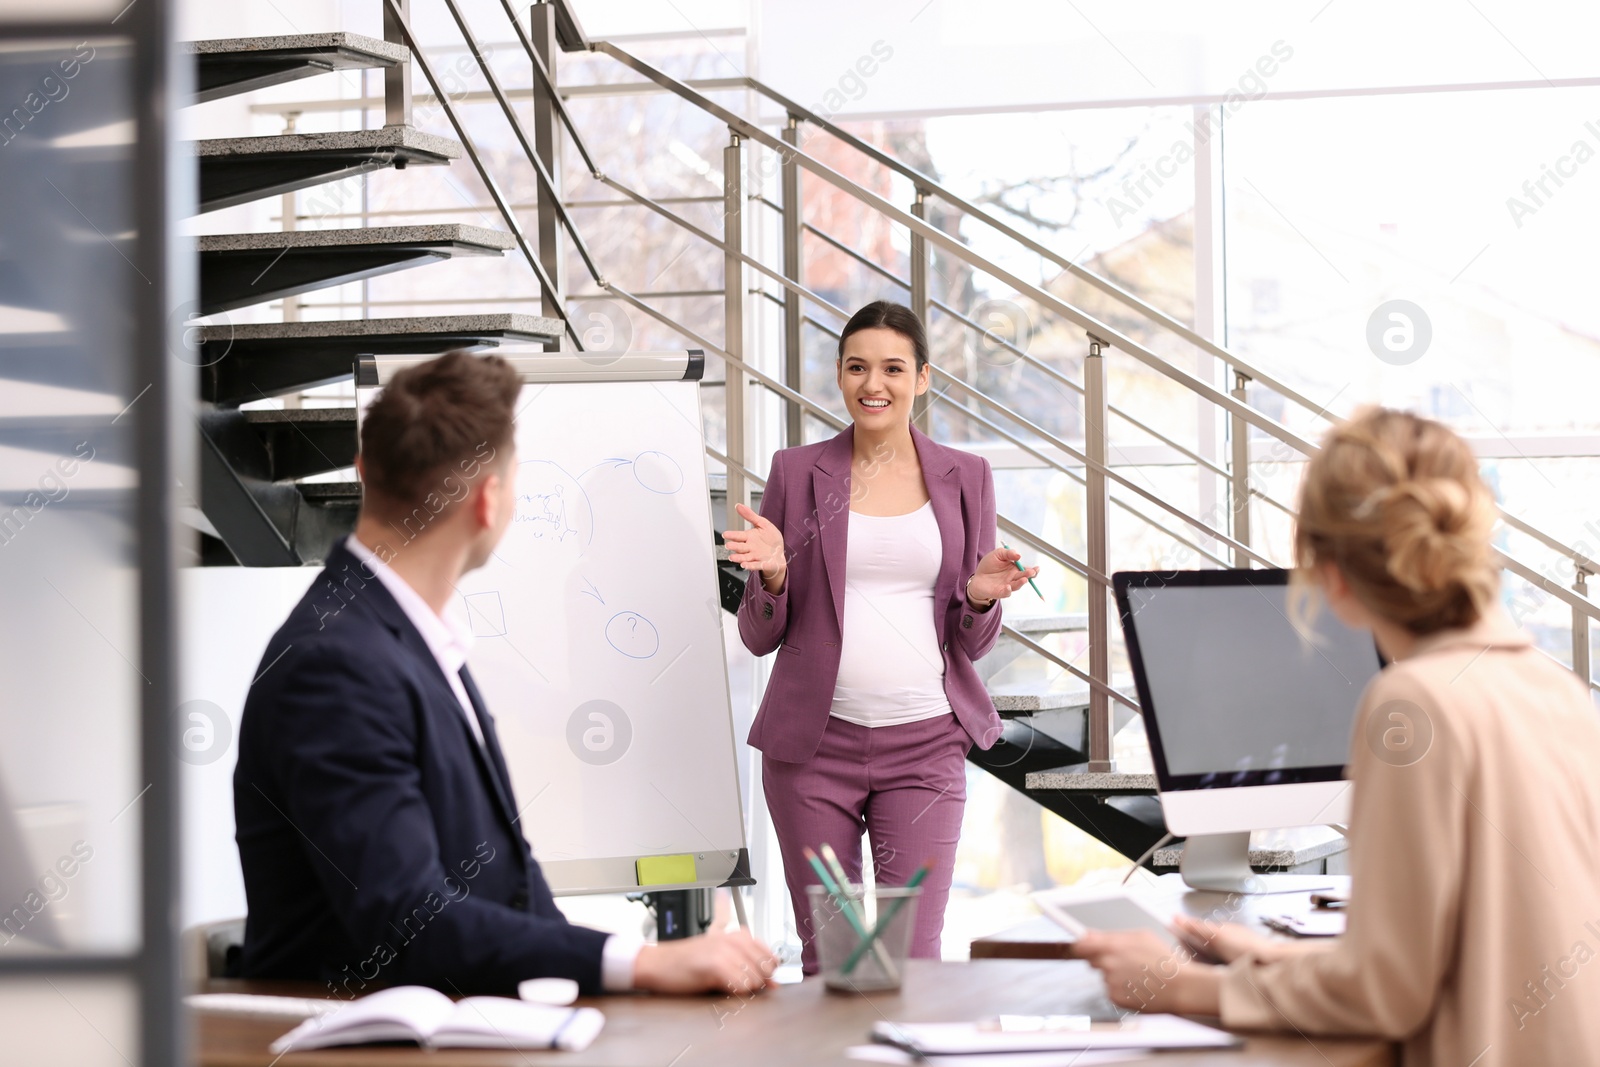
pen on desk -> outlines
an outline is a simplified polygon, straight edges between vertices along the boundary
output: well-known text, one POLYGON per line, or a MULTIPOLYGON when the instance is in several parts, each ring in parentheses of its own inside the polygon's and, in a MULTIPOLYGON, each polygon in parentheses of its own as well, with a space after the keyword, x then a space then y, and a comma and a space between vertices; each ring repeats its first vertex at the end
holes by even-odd
MULTIPOLYGON (((1033 589, 1040 599, 1044 600, 1042 593, 1032 578, 1028 578, 1028 583, 1033 589)), ((1018 570, 1026 571, 1026 569, 1019 560, 1013 562, 1018 570)), ((1002 546, 1008 551, 1012 551, 1009 545, 1002 541, 1002 546)))

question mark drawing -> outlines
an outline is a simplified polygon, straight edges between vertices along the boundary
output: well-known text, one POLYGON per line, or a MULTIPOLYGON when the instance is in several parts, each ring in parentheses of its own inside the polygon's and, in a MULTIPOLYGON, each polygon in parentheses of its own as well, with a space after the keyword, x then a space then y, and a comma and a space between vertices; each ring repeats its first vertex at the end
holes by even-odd
POLYGON ((647 659, 656 654, 660 646, 659 632, 649 619, 634 612, 620 612, 610 617, 604 629, 606 639, 615 650, 631 659, 647 659), (623 621, 628 623, 625 631, 622 625, 623 621))

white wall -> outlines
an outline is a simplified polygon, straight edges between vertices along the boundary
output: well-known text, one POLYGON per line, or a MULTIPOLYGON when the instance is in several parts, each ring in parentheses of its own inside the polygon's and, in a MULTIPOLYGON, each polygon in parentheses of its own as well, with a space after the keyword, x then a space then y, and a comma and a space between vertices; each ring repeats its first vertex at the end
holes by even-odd
POLYGON ((270 638, 319 572, 320 568, 256 568, 212 567, 188 569, 180 574, 182 682, 180 698, 183 816, 183 926, 245 915, 244 891, 234 836, 232 775, 237 756, 238 726, 248 688, 261 669, 262 654, 270 638))

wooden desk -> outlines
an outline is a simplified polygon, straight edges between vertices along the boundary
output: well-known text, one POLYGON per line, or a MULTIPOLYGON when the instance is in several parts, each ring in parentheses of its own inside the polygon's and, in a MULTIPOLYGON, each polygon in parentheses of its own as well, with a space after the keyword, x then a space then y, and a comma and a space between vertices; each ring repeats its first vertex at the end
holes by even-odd
MULTIPOLYGON (((995 960, 956 963, 910 962, 902 991, 865 995, 828 993, 819 979, 779 987, 751 998, 616 996, 589 1001, 604 1011, 608 1021, 599 1039, 584 1053, 459 1050, 432 1052, 398 1046, 338 1049, 286 1055, 276 1061, 278 1067, 555 1067, 803 1067, 856 1064, 842 1055, 847 1047, 865 1043, 870 1026, 878 1020, 919 1021, 974 1020, 1001 1013, 1054 1014, 1076 1012, 1102 994, 1099 977, 1082 962, 995 960)), ((1394 1067, 1390 1046, 1379 1042, 1273 1036, 1250 1037, 1242 1052, 1162 1053, 1159 1067, 1394 1067)), ((280 1022, 202 1017, 197 1030, 201 1067, 268 1067, 275 1062, 266 1046, 289 1027, 280 1022)), ((210 990, 313 995, 310 987, 248 982, 213 982, 210 990)))

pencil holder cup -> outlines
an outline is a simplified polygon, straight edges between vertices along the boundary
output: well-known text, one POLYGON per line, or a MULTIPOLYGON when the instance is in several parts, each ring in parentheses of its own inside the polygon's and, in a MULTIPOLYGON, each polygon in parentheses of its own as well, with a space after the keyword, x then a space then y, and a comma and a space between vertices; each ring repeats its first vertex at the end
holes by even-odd
POLYGON ((921 888, 845 886, 842 898, 832 894, 822 885, 811 885, 808 890, 818 962, 826 987, 834 991, 859 992, 899 989, 907 961, 921 888))

